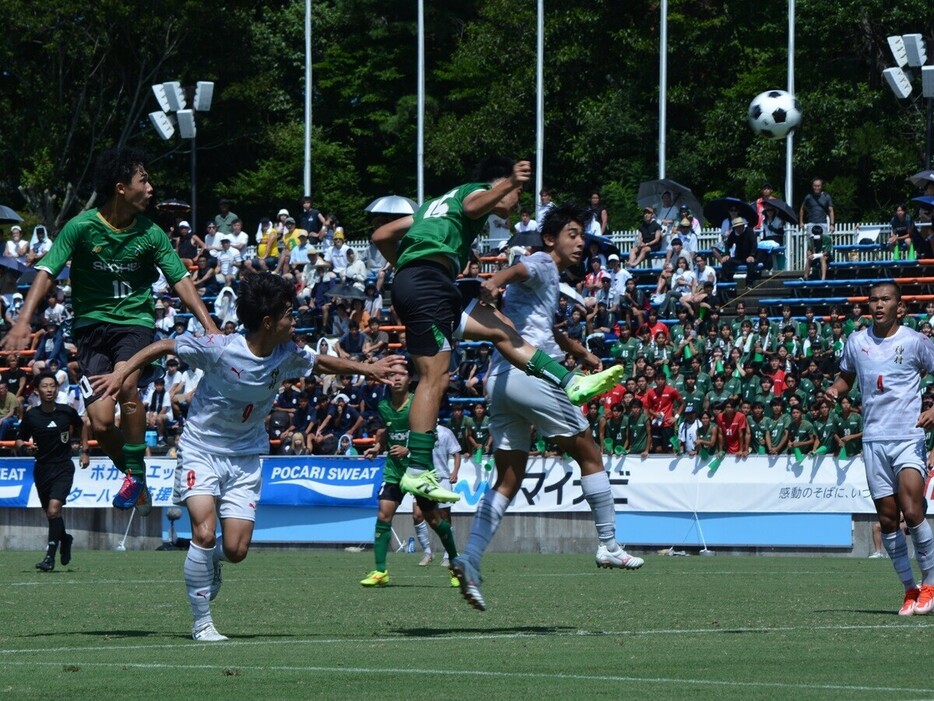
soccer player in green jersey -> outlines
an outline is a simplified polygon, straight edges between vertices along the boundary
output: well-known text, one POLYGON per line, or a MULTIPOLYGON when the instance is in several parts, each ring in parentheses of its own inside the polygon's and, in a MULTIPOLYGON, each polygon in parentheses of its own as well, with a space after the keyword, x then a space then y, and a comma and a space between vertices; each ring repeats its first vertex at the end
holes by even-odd
MULTIPOLYGON (((127 476, 113 502, 115 507, 128 510, 135 505, 142 516, 151 512, 151 502, 145 484, 144 442, 146 415, 137 387, 141 380, 140 371, 128 375, 117 398, 121 406, 121 427, 115 426, 115 399, 93 392, 88 378, 117 371, 138 351, 152 343, 155 317, 151 285, 157 281, 160 269, 183 302, 204 327, 207 334, 219 333, 167 234, 144 214, 153 192, 142 152, 126 148, 103 151, 95 170, 95 189, 102 202, 100 208, 88 210, 70 220, 58 235, 49 252, 36 267, 37 273, 19 317, 2 343, 5 349, 18 350, 29 344, 30 321, 61 271, 71 259, 72 302, 74 311, 73 334, 83 375, 79 383, 95 437, 104 451, 127 476)), ((152 380, 142 377, 143 385, 152 380)))
POLYGON ((857 412, 853 411, 852 401, 849 397, 845 396, 840 399, 841 412, 838 418, 836 440, 840 452, 845 450, 846 456, 855 456, 863 450, 861 442, 863 429, 862 416, 857 412))
POLYGON ((458 502, 460 495, 442 488, 430 467, 439 407, 448 385, 451 350, 456 337, 490 341, 516 367, 561 386, 578 405, 611 389, 621 378, 624 369, 620 365, 592 375, 576 375, 549 356, 522 339, 508 319, 491 306, 472 301, 466 307, 454 282, 457 273, 466 266, 472 243, 480 233, 489 214, 505 217, 517 206, 520 191, 531 176, 531 163, 495 157, 487 159, 478 167, 476 182, 465 184, 423 204, 414 215, 389 222, 375 231, 371 240, 396 270, 392 292, 393 307, 406 327, 405 342, 420 378, 413 400, 410 423, 408 467, 399 484, 403 490, 436 501, 458 502))
POLYGON ((630 403, 630 413, 626 420, 626 439, 625 452, 629 454, 638 453, 644 460, 652 450, 652 437, 651 424, 647 413, 643 411, 643 402, 637 398, 630 403))
MULTIPOLYGON (((365 457, 373 458, 388 446, 388 454, 383 470, 383 481, 378 497, 378 513, 376 522, 374 544, 375 569, 359 583, 366 587, 387 586, 390 581, 386 560, 392 533, 392 519, 404 497, 400 482, 405 472, 405 458, 410 451, 407 447, 413 396, 409 391, 410 375, 411 368, 401 368, 390 377, 390 397, 378 403, 378 411, 385 427, 377 434, 377 443, 364 453, 365 457)), ((415 499, 426 521, 439 536, 450 560, 458 556, 450 522, 441 517, 441 510, 435 502, 415 494, 415 499)))
POLYGON ((764 415, 765 406, 760 402, 755 402, 752 406, 751 416, 747 417, 751 435, 750 451, 755 454, 767 454, 766 434, 770 431, 772 420, 764 415))
POLYGON ((766 443, 768 454, 774 456, 781 454, 785 451, 789 437, 789 427, 791 422, 791 418, 784 410, 784 402, 779 398, 774 398, 770 400, 770 408, 771 412, 769 428, 766 437, 766 443))

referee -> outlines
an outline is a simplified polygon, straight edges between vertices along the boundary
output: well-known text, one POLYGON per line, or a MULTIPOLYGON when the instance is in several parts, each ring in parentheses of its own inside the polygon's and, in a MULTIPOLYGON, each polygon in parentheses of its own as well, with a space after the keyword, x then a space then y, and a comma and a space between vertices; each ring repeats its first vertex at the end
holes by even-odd
MULTIPOLYGON (((28 448, 29 452, 35 455, 34 482, 43 509, 48 519, 48 546, 45 558, 35 566, 42 571, 53 571, 55 564, 55 554, 61 543, 61 564, 66 565, 70 562, 73 536, 66 533, 62 512, 62 508, 72 487, 75 469, 72 459, 71 440, 74 431, 81 431, 83 423, 75 409, 70 406, 54 402, 58 393, 58 382, 51 372, 43 372, 37 376, 36 383, 40 404, 26 412, 20 426, 16 446, 21 449, 26 441, 33 439, 33 445, 28 448)), ((82 432, 80 464, 84 468, 88 467, 89 461, 86 435, 82 432)))

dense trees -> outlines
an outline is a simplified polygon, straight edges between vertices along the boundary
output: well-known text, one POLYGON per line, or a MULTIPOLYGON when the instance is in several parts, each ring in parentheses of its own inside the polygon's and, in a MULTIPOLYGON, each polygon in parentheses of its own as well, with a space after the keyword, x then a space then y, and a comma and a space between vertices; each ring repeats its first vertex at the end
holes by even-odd
MULTIPOLYGON (((202 220, 220 194, 236 199, 238 213, 252 220, 283 205, 295 208, 301 195, 304 104, 304 2, 226 0, 223 4, 170 0, 159 3, 53 0, 36 5, 0 0, 7 31, 0 47, 0 200, 56 227, 89 201, 93 153, 110 144, 134 143, 153 153, 158 196, 187 196, 189 144, 156 138, 145 115, 157 107, 149 89, 151 82, 215 80, 215 107, 198 121, 199 187, 202 220)), ((796 92, 806 114, 795 142, 796 201, 813 173, 826 177, 841 219, 878 219, 913 191, 903 178, 923 166, 924 109, 920 101, 897 101, 881 82, 881 70, 890 63, 885 38, 890 33, 933 33, 921 0, 886 3, 881 0, 797 0, 796 92)), ((603 188, 615 228, 633 225, 633 197, 639 182, 657 171, 658 6, 614 0, 546 0, 546 126, 545 181, 564 197, 584 198, 591 187, 603 188)), ((386 192, 415 195, 416 0, 314 0, 313 194, 323 209, 337 213, 351 233, 365 231, 364 203, 386 192)), ((745 105, 762 89, 785 86, 786 6, 747 0, 670 0, 668 176, 691 186, 699 196, 754 195, 762 179, 784 182, 784 145, 756 139, 745 125, 745 105)), ((528 156, 534 149, 535 0, 448 0, 426 3, 428 91, 426 187, 430 195, 464 179, 472 162, 491 151, 528 156)))

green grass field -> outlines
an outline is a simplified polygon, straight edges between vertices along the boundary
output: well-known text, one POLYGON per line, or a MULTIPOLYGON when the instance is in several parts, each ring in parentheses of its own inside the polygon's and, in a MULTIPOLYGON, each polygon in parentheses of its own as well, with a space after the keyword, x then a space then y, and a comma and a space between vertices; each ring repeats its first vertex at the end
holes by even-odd
POLYGON ((887 560, 763 557, 669 558, 649 555, 644 569, 634 572, 598 570, 588 556, 534 555, 489 555, 484 564, 484 594, 490 609, 481 613, 467 606, 438 563, 421 569, 414 554, 390 557, 392 586, 372 591, 356 584, 372 566, 372 553, 253 552, 243 564, 226 566, 223 590, 214 605, 214 621, 229 643, 199 644, 189 639, 190 615, 182 579, 183 552, 76 552, 71 565, 46 574, 33 569, 38 553, 0 552, 0 698, 21 699, 416 699, 765 698, 824 699, 931 698, 934 693, 925 659, 932 640, 934 617, 899 618, 900 586, 887 560))

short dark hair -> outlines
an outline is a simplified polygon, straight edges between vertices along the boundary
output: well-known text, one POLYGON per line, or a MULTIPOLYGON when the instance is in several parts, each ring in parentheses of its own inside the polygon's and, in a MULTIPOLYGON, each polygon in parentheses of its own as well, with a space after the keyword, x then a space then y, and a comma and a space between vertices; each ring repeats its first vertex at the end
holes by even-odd
POLYGON ((498 155, 492 155, 483 159, 476 165, 474 173, 474 180, 477 182, 491 182, 511 176, 515 162, 511 159, 507 157, 498 155))
POLYGON ((102 204, 108 202, 114 197, 115 186, 119 183, 128 184, 138 170, 146 168, 147 156, 140 150, 128 147, 103 150, 98 157, 94 175, 94 188, 102 204))
POLYGON ((58 381, 55 375, 48 371, 43 371, 36 376, 35 381, 35 387, 38 388, 41 383, 43 379, 52 379, 58 387, 58 381))
POLYGON ((278 320, 295 302, 295 291, 291 283, 284 278, 267 272, 251 275, 241 280, 240 291, 237 301, 237 315, 248 332, 256 332, 261 328, 262 320, 267 316, 278 320))
POLYGON ((876 289, 880 287, 888 286, 894 289, 896 294, 896 300, 900 301, 902 297, 902 292, 901 288, 899 284, 893 280, 887 280, 889 281, 878 282, 872 285, 869 290, 871 296, 872 290, 876 289))
POLYGON ((573 202, 569 202, 549 208, 540 225, 540 229, 542 237, 547 236, 557 237, 567 224, 573 221, 585 228, 590 218, 589 209, 580 206, 573 202))

